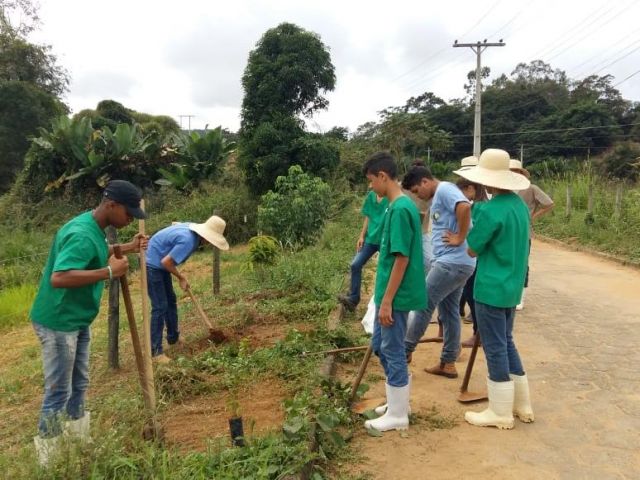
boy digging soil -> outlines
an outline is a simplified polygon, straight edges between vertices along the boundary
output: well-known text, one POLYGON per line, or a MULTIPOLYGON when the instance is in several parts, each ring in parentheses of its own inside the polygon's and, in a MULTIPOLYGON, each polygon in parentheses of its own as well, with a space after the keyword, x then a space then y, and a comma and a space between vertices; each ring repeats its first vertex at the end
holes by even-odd
POLYGON ((407 429, 408 423, 410 388, 407 364, 404 347, 407 319, 409 311, 426 308, 426 291, 424 277, 421 224, 418 210, 413 201, 403 194, 396 179, 397 171, 395 160, 389 153, 379 152, 370 157, 365 164, 363 170, 374 192, 388 199, 389 205, 383 221, 375 289, 376 312, 372 340, 372 349, 380 359, 386 376, 387 410, 380 418, 365 421, 365 428, 373 428, 380 431, 407 429))

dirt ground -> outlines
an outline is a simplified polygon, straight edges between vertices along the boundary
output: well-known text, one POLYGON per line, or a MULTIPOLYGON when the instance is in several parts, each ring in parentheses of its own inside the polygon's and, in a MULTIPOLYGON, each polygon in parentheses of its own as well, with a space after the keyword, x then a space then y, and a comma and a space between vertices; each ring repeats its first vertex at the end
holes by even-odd
MULTIPOLYGON (((589 479, 640 478, 640 293, 640 272, 584 253, 574 252, 536 241, 531 254, 531 281, 525 309, 516 317, 515 338, 529 378, 536 421, 531 424, 516 423, 515 430, 503 431, 467 425, 462 416, 467 409, 482 410, 487 403, 463 405, 456 401, 469 350, 457 365, 460 379, 451 380, 426 374, 422 369, 439 361, 440 344, 422 344, 414 355, 411 399, 413 412, 425 411, 434 405, 443 413, 454 415, 458 423, 453 429, 429 431, 424 425, 413 426, 405 439, 397 432, 386 432, 382 438, 371 437, 362 431, 354 438, 355 450, 363 457, 358 467, 348 467, 348 474, 368 473, 370 478, 392 480, 415 479, 589 479)), ((486 369, 483 353, 479 352, 470 387, 472 391, 484 388, 486 369)), ((366 397, 381 397, 384 393, 384 382, 378 382, 366 397)), ((381 372, 377 362, 373 360, 369 372, 381 372)), ((471 325, 463 325, 463 339, 470 334, 471 325)), ((435 333, 435 324, 427 329, 427 337, 435 333)))
MULTIPOLYGON (((224 393, 217 397, 207 396, 202 396, 189 399, 166 412, 162 419, 167 442, 185 451, 205 451, 210 440, 219 437, 229 437, 229 429, 228 420, 231 416, 228 395, 224 393)), ((251 391, 237 398, 239 411, 242 415, 245 435, 263 434, 270 430, 277 430, 281 428, 284 420, 282 401, 286 396, 286 392, 281 382, 275 379, 266 379, 252 384, 251 391)))

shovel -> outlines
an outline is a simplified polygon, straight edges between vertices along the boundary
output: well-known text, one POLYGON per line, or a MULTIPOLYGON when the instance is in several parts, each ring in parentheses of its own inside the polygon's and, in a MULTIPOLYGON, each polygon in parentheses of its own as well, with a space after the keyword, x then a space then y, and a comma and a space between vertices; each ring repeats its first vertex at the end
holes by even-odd
POLYGON ((487 392, 471 392, 467 391, 474 364, 480 342, 480 337, 479 332, 476 334, 474 343, 470 355, 463 380, 458 397, 458 401, 462 403, 467 403, 479 401, 487 399, 487 392))
POLYGON ((223 331, 219 329, 214 328, 206 313, 203 309, 201 305, 193 293, 189 286, 186 290, 192 301, 196 307, 200 317, 208 328, 209 332, 209 340, 216 344, 224 342, 227 338, 223 331))

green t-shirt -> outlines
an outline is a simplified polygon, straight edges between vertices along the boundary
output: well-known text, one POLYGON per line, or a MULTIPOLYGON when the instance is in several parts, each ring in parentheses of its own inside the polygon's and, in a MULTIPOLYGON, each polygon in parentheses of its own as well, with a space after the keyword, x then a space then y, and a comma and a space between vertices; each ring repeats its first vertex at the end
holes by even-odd
POLYGON ((365 200, 361 212, 364 216, 368 217, 368 226, 364 242, 375 245, 379 245, 380 241, 382 226, 382 221, 386 210, 388 206, 388 200, 385 196, 378 202, 376 193, 370 190, 365 200))
POLYGON ((477 255, 477 269, 474 287, 474 300, 496 307, 505 308, 515 307, 520 301, 528 263, 530 214, 527 206, 516 193, 510 193, 495 195, 490 201, 475 205, 473 209, 473 226, 467 238, 468 245, 477 255))
POLYGON ((413 201, 403 194, 390 204, 384 217, 381 238, 375 290, 375 303, 379 306, 383 299, 395 260, 397 254, 408 257, 409 261, 403 278, 392 303, 393 310, 406 311, 424 309, 427 305, 427 297, 422 254, 422 233, 419 212, 413 201))
POLYGON ((64 225, 56 234, 45 266, 39 288, 30 313, 32 321, 56 331, 75 331, 92 323, 98 313, 104 282, 100 281, 93 284, 75 288, 52 288, 50 278, 53 272, 73 270, 93 270, 107 267, 108 258, 108 246, 105 234, 93 218, 91 210, 74 218, 64 225))

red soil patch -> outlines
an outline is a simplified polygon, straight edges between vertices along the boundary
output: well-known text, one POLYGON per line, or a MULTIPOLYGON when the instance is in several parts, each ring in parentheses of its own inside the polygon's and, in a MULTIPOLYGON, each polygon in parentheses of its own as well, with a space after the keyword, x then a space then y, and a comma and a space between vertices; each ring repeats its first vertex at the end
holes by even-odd
MULTIPOLYGON (((162 423, 165 431, 166 442, 184 450, 206 451, 208 440, 218 437, 229 437, 229 431, 228 420, 231 416, 228 406, 229 394, 225 392, 220 395, 213 397, 203 396, 190 399, 166 413, 162 423)), ((282 427, 284 416, 282 402, 286 395, 286 391, 281 381, 273 378, 269 378, 252 383, 251 391, 240 394, 238 399, 239 407, 238 411, 243 418, 245 436, 250 436, 254 434, 263 434, 269 431, 278 430, 282 427)))

